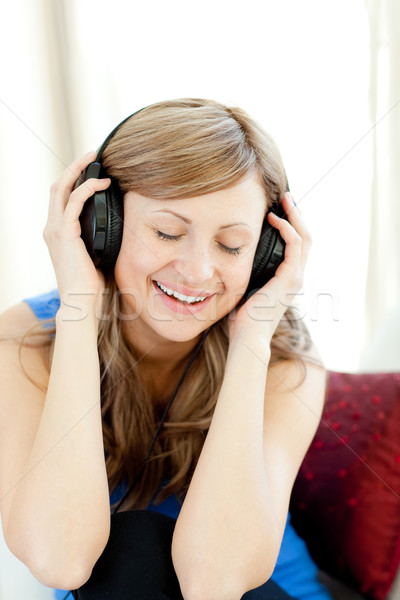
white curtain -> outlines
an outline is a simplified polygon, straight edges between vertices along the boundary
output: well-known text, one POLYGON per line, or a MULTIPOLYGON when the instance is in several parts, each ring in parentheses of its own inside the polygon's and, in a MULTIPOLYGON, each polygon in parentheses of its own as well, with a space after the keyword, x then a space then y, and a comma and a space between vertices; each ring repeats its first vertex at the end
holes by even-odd
POLYGON ((370 103, 371 121, 374 126, 372 133, 373 151, 373 177, 371 191, 371 225, 366 295, 365 326, 365 348, 361 363, 361 368, 371 370, 400 370, 400 162, 400 3, 396 0, 367 0, 367 5, 371 32, 370 103))
POLYGON ((62 58, 64 29, 57 16, 62 3, 45 0, 16 0, 1 3, 2 34, 0 38, 1 63, 0 92, 0 159, 1 169, 0 192, 0 280, 1 284, 0 309, 3 310, 27 295, 37 293, 56 284, 47 250, 42 239, 42 233, 46 220, 51 174, 57 174, 71 157, 71 117, 62 58))

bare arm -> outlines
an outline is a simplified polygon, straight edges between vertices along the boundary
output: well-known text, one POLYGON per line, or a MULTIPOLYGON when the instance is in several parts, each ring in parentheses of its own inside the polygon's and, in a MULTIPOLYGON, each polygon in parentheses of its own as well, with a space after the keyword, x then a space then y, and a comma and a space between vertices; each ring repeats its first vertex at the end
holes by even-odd
MULTIPOLYGON (((79 214, 85 201, 94 191, 106 188, 110 181, 89 181, 74 191, 74 183, 82 169, 94 158, 93 154, 74 162, 52 187, 48 220, 44 233, 54 267, 61 299, 61 307, 56 318, 56 338, 47 393, 39 391, 20 369, 15 342, 0 343, 1 361, 5 368, 0 378, 1 396, 0 474, 1 510, 5 540, 9 547, 44 585, 65 588, 78 587, 89 577, 93 566, 106 544, 109 533, 109 500, 101 426, 99 361, 97 349, 97 320, 95 314, 105 282, 95 268, 80 238, 79 214), (67 307, 70 293, 78 294, 83 313, 67 307)), ((27 306, 22 305, 2 317, 3 332, 18 323, 19 315, 26 315, 27 306)), ((29 366, 44 375, 34 350, 24 352, 29 366)))
MULTIPOLYGON (((210 428, 175 529, 172 552, 175 567, 185 598, 209 597, 203 586, 205 581, 215 593, 216 598, 239 598, 246 590, 243 586, 255 587, 263 582, 259 577, 260 565, 264 582, 270 574, 279 543, 280 532, 277 525, 271 492, 264 468, 263 447, 263 405, 267 368, 263 362, 255 360, 244 343, 230 349, 223 384, 210 428)), ((270 358, 264 354, 267 366, 270 358)))
POLYGON ((35 388, 19 368, 16 345, 12 349, 9 344, 1 344, 2 364, 6 366, 1 382, 1 509, 5 540, 15 555, 27 565, 38 579, 48 586, 70 587, 88 577, 108 538, 109 526, 109 504, 102 438, 99 391, 99 368, 96 343, 96 325, 92 317, 79 322, 63 322, 60 313, 57 317, 57 333, 54 354, 47 395, 35 388))
POLYGON ((294 388, 299 375, 296 365, 290 362, 267 369, 269 358, 254 341, 243 339, 229 352, 226 373, 210 429, 175 528, 172 552, 176 571, 186 598, 206 598, 212 589, 211 597, 232 599, 241 598, 246 591, 263 584, 271 575, 276 562, 285 526, 291 489, 301 462, 318 425, 322 410, 325 385, 324 369, 309 365, 307 379, 301 386, 294 388))

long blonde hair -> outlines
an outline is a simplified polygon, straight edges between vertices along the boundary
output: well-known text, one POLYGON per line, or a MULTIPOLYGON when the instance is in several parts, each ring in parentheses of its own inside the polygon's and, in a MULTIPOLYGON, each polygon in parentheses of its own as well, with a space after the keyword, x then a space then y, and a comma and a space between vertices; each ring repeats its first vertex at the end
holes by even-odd
MULTIPOLYGON (((108 175, 118 180, 122 192, 133 191, 152 198, 176 199, 201 195, 223 189, 235 184, 252 170, 258 173, 264 185, 269 205, 282 199, 287 184, 285 170, 278 150, 272 138, 240 108, 225 105, 209 100, 189 98, 156 103, 135 114, 120 127, 104 149, 102 163, 108 175)), ((102 419, 106 462, 110 490, 133 481, 141 468, 160 417, 155 400, 146 385, 141 371, 140 358, 124 336, 118 314, 118 290, 112 273, 105 279, 108 293, 104 295, 102 314, 108 316, 100 321, 98 343, 101 374, 102 419)), ((214 326, 178 391, 144 473, 125 504, 125 508, 145 508, 155 496, 159 502, 173 493, 182 499, 189 484, 210 424, 223 378, 228 348, 228 331, 226 316, 214 326)), ((298 360, 304 366, 302 354, 311 344, 307 329, 296 316, 292 308, 288 308, 273 337, 271 363, 289 359, 298 360)), ((49 370, 54 339, 49 338, 49 370)))

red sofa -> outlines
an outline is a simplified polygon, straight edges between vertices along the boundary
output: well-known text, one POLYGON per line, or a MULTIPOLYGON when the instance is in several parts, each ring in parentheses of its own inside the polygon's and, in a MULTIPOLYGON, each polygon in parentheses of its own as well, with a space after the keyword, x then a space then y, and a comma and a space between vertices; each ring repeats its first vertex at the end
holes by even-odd
MULTIPOLYGON (((400 562, 400 373, 380 373, 356 374, 328 372, 326 404, 320 425, 303 463, 294 486, 291 502, 292 523, 299 534, 306 542, 312 556, 323 572, 345 583, 362 597, 374 600, 385 600, 393 584, 400 562)), ((344 599, 343 591, 337 598, 344 599)))

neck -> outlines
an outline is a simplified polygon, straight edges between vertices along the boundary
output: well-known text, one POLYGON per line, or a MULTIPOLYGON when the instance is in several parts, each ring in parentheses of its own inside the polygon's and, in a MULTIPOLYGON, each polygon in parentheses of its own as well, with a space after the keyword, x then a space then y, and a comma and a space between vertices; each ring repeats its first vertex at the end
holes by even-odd
POLYGON ((132 324, 124 324, 122 328, 123 334, 125 338, 140 358, 138 359, 142 365, 149 368, 164 370, 173 370, 178 367, 189 357, 201 338, 201 335, 195 338, 184 342, 178 342, 169 340, 161 337, 153 332, 149 335, 148 331, 144 334, 140 327, 132 327, 132 324))
POLYGON ((153 331, 143 327, 139 321, 124 322, 122 326, 123 335, 138 357, 137 364, 144 384, 148 389, 155 402, 164 404, 172 395, 189 359, 200 340, 202 336, 198 336, 194 339, 183 342, 175 342, 161 337, 153 331))

